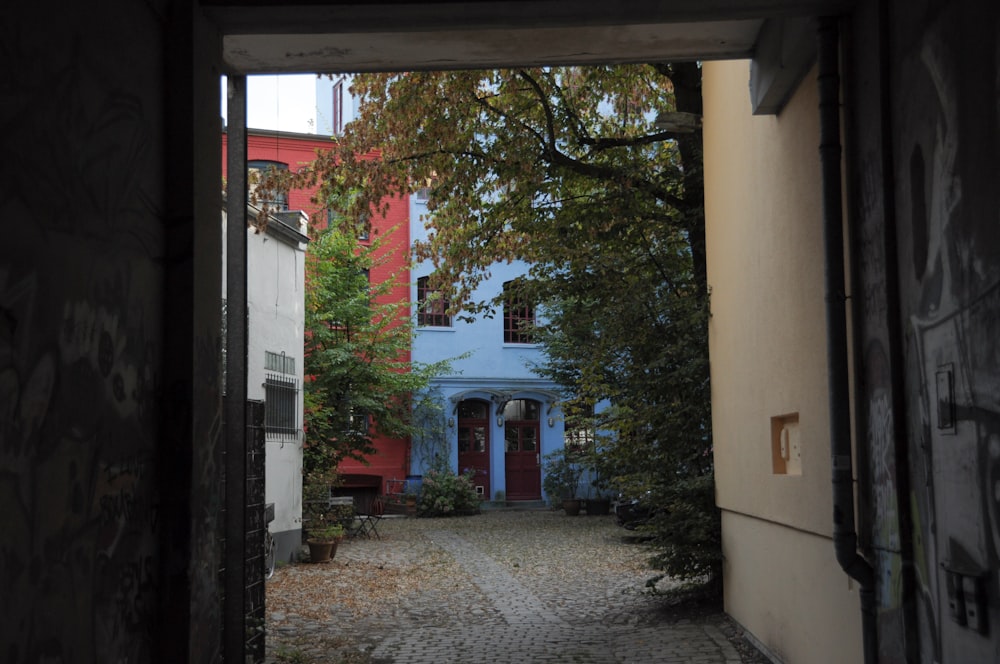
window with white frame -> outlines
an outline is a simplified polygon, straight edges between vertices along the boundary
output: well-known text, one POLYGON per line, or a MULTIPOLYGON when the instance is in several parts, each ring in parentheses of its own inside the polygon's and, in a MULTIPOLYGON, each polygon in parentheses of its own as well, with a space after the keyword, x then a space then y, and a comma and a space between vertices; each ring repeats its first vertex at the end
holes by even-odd
POLYGON ((424 276, 417 279, 417 326, 452 327, 451 316, 446 313, 451 303, 440 292, 430 286, 430 277, 424 276))
POLYGON ((522 344, 529 344, 534 343, 535 309, 533 304, 528 301, 518 287, 519 283, 518 279, 503 283, 504 298, 503 317, 503 343, 522 344))

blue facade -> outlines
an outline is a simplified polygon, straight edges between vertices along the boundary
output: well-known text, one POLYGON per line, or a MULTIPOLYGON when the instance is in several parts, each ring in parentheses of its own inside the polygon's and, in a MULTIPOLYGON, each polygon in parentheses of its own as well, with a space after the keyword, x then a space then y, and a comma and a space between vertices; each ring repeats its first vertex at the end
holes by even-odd
MULTIPOLYGON (((452 373, 433 381, 431 392, 444 406, 446 444, 452 469, 461 472, 476 466, 475 483, 485 499, 541 500, 541 462, 545 455, 564 446, 564 421, 557 403, 557 385, 533 373, 531 366, 544 358, 541 348, 534 344, 505 343, 502 311, 490 319, 478 315, 472 323, 452 318, 449 326, 417 325, 411 360, 418 363, 430 363, 466 355, 452 362, 452 373), (521 421, 520 432, 511 418, 521 418, 526 411, 531 419, 521 421), (477 444, 487 448, 478 459, 474 453, 477 444), (478 417, 471 424, 466 416, 471 413, 478 417), (528 410, 517 411, 520 399, 528 410), (531 425, 537 415, 537 430, 531 425)), ((527 273, 526 263, 495 264, 491 277, 483 282, 474 294, 476 299, 487 300, 500 293, 504 283, 527 273)), ((426 204, 416 196, 410 196, 411 240, 425 239, 427 234, 423 221, 427 214, 426 204)), ((411 302, 418 302, 417 281, 434 271, 430 262, 416 265, 411 274, 411 302)), ((411 473, 422 476, 427 463, 415 449, 411 473)))

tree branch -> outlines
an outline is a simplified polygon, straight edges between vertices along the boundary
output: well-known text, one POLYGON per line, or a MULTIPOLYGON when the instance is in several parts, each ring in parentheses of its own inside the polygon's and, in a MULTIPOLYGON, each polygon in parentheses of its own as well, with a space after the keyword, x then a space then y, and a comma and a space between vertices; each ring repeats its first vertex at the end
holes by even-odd
POLYGON ((595 179, 606 181, 619 182, 646 193, 661 201, 680 208, 684 204, 682 199, 671 194, 664 189, 645 179, 622 177, 621 169, 600 166, 571 157, 557 148, 553 114, 544 92, 539 83, 524 70, 519 70, 519 74, 533 89, 546 117, 548 136, 543 145, 545 146, 543 156, 549 163, 566 168, 574 173, 595 179))

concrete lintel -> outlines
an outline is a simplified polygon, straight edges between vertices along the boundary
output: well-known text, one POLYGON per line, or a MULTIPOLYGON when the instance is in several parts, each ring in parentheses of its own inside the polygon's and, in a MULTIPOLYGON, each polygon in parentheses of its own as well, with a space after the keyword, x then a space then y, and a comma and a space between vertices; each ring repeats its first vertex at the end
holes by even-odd
POLYGON ((751 63, 750 80, 750 91, 752 108, 754 115, 778 114, 815 61, 816 55, 815 18, 783 18, 766 20, 758 37, 755 52, 751 63))

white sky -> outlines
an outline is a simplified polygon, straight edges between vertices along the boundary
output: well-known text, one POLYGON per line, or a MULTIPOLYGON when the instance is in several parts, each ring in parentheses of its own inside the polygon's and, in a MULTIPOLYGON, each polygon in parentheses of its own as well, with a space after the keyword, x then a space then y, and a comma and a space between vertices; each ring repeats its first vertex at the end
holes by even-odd
MULTIPOLYGON (((316 93, 316 74, 304 74, 290 75, 263 75, 247 77, 247 128, 262 129, 307 133, 315 133, 316 93)), ((225 77, 223 77, 220 92, 221 114, 225 122, 227 115, 227 89, 225 77)))

